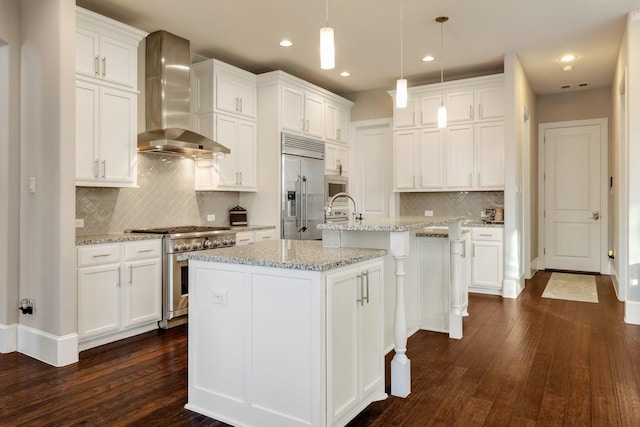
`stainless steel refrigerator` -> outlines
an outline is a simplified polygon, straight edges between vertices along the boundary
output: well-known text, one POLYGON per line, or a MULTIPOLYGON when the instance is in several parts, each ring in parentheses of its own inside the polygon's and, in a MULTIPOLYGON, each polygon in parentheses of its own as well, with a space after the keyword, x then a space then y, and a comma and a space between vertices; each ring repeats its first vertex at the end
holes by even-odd
POLYGON ((281 201, 281 222, 282 238, 287 239, 307 240, 322 239, 322 232, 315 227, 324 221, 324 142, 283 133, 281 138, 282 156, 281 201))

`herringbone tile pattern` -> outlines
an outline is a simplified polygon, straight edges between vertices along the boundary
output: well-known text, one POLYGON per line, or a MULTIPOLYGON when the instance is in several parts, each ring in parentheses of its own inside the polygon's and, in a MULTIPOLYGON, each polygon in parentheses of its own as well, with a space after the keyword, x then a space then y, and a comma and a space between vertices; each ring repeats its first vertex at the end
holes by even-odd
POLYGON ((400 216, 423 216, 425 210, 432 210, 435 216, 455 216, 464 215, 471 220, 481 220, 480 214, 482 210, 504 205, 504 192, 444 192, 440 193, 400 193, 400 216))

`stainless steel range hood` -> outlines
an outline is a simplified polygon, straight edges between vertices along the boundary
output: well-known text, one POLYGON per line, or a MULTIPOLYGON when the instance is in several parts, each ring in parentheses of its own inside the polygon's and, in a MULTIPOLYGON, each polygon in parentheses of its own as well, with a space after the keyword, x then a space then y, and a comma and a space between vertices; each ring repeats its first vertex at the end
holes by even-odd
POLYGON ((155 31, 146 37, 146 82, 145 87, 146 131, 138 134, 138 151, 165 154, 186 156, 211 157, 216 154, 229 154, 230 149, 204 136, 188 130, 191 126, 190 103, 190 42, 165 31, 155 31))

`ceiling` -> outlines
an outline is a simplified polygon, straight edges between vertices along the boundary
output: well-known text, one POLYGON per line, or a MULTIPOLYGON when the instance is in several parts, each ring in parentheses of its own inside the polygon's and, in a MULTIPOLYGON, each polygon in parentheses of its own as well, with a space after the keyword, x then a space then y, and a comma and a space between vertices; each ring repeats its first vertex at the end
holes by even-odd
POLYGON ((434 19, 442 15, 451 18, 443 25, 444 63, 445 80, 502 71, 504 53, 516 52, 537 95, 610 86, 617 56, 626 23, 626 15, 640 7, 638 0, 487 0, 480 1, 424 0, 329 0, 329 26, 334 27, 336 50, 336 69, 321 71, 319 60, 319 29, 326 24, 326 0, 77 0, 78 5, 149 32, 161 29, 190 40, 192 53, 209 58, 215 58, 255 73, 279 69, 349 98, 349 93, 377 89, 392 90, 401 73, 400 54, 401 39, 400 12, 403 3, 403 73, 410 86, 440 81, 440 26, 434 19), (563 71, 558 58, 567 52, 577 55, 573 71, 563 71), (293 47, 283 48, 277 44, 284 37, 294 42, 293 47), (436 61, 428 63, 420 61, 427 53, 436 56, 436 61), (347 69, 352 76, 343 78, 337 74, 347 69))

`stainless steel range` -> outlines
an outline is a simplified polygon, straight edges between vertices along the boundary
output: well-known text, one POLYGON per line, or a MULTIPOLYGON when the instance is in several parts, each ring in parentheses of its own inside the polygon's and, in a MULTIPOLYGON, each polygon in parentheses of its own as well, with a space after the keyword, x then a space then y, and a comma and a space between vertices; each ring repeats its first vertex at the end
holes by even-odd
POLYGON ((185 256, 186 253, 203 250, 235 246, 235 232, 228 227, 190 226, 128 230, 131 232, 140 233, 163 234, 163 276, 162 280, 163 292, 163 319, 158 323, 160 327, 166 329, 177 325, 186 323, 188 310, 188 292, 189 288, 188 271, 188 261, 185 256))

